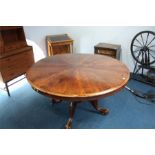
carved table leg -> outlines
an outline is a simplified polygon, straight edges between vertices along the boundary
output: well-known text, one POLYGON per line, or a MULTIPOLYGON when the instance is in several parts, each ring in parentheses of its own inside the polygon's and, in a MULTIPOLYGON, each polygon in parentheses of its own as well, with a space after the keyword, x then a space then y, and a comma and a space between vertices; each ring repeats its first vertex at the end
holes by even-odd
POLYGON ((107 109, 102 108, 98 106, 98 101, 96 100, 92 100, 94 101, 90 101, 93 107, 102 114, 105 115, 109 113, 109 110, 107 109))
POLYGON ((66 129, 71 129, 71 126, 73 118, 75 111, 77 103, 78 102, 73 102, 75 103, 71 102, 69 108, 69 112, 70 116, 66 124, 66 129))

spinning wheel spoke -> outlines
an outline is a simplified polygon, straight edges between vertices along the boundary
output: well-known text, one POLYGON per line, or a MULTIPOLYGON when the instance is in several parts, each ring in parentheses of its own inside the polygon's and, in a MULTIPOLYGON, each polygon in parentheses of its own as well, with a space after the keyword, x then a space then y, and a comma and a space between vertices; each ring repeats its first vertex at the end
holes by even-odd
POLYGON ((135 53, 141 50, 138 50, 140 49, 132 51, 135 52, 135 53))
POLYGON ((148 46, 154 41, 155 37, 146 45, 147 46, 148 46))
POLYGON ((138 39, 134 39, 142 46, 143 46, 139 40, 138 39))
POLYGON ((137 45, 132 45, 139 48, 141 48, 141 47, 137 45))
POLYGON ((150 47, 148 48, 155 47, 155 45, 151 45, 153 46, 147 46, 150 47))
POLYGON ((144 42, 143 37, 141 32, 141 37, 143 45, 144 47, 144 42))
POLYGON ((142 51, 139 51, 139 53, 137 57, 136 56, 137 60, 142 53, 142 51))
POLYGON ((149 34, 149 32, 148 32, 145 45, 147 45, 149 34))
POLYGON ((155 55, 154 57, 151 53, 148 54, 152 56, 151 57, 155 59, 155 55))
POLYGON ((149 51, 155 52, 155 50, 149 49, 149 51))

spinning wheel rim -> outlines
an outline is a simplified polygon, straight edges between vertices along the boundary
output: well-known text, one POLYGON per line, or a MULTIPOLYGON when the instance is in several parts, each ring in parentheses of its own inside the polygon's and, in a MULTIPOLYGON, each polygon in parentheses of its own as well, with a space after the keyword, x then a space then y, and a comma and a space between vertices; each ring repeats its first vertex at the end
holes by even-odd
MULTIPOLYGON (((154 40, 155 42, 155 33, 151 31, 142 31, 138 33, 137 33, 132 40, 130 47, 131 53, 134 59, 134 60, 140 64, 148 66, 154 63, 155 63, 155 56, 154 57, 151 53, 150 55, 151 50, 152 52, 154 51, 155 53, 155 50, 150 49, 151 45, 149 48, 149 46, 154 40), (143 55, 145 60, 147 59, 147 63, 145 62, 140 61, 139 58, 142 53, 142 57, 143 55), (148 42, 148 38, 150 34, 153 36, 152 40, 148 42), (146 33, 147 35, 147 39, 144 41, 143 35, 141 34, 143 34, 146 33), (134 46, 138 48, 140 49, 136 51, 134 49, 134 46), (141 42, 137 39, 140 35, 141 39, 141 42), (134 45, 134 44, 136 40, 139 45, 134 45), (139 53, 137 57, 135 54, 137 52, 138 52, 139 50, 139 53), (150 57, 152 57, 154 60, 150 61, 150 57)), ((151 46, 154 47, 155 47, 155 45, 151 46)))

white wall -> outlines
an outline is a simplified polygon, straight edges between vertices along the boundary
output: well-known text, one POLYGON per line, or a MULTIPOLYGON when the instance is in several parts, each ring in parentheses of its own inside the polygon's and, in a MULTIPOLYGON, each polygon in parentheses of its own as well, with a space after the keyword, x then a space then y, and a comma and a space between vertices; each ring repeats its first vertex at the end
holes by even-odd
MULTIPOLYGON (((135 27, 127 26, 129 27, 123 26, 108 26, 110 27, 104 26, 88 26, 84 27, 76 26, 25 26, 24 28, 26 36, 27 39, 32 41, 36 43, 39 46, 38 51, 43 51, 45 56, 47 52, 46 49, 45 39, 46 35, 59 34, 67 33, 74 41, 74 52, 79 53, 93 53, 94 51, 94 45, 95 45, 100 42, 112 43, 117 44, 121 44, 122 49, 121 60, 128 66, 131 71, 133 70, 133 60, 131 55, 130 54, 130 47, 131 41, 136 34, 137 33, 144 30, 148 30, 155 31, 155 26, 150 27, 148 26, 143 27, 141 26, 135 27)), ((37 53, 37 48, 35 48, 33 52, 37 53)), ((32 43, 31 41, 30 44, 32 43)))

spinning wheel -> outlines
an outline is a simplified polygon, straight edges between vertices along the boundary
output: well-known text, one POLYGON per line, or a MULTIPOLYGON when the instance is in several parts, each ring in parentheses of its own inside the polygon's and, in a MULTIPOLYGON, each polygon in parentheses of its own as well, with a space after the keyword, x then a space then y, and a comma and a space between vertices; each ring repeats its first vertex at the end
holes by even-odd
MULTIPOLYGON (((151 82, 151 84, 155 84, 155 77, 154 79, 155 71, 155 37, 155 33, 151 31, 143 31, 136 34, 131 43, 130 50, 131 48, 131 53, 136 63, 135 64, 134 70, 133 72, 133 76, 138 75, 138 78, 138 80, 136 77, 136 80, 144 82, 151 82), (144 74, 144 69, 147 69, 147 75, 144 74), (141 69, 141 74, 138 74, 141 69), (142 78, 144 79, 141 79, 142 78)), ((135 79, 134 76, 133 78, 135 79)))
POLYGON ((131 53, 136 62, 137 62, 142 65, 145 66, 149 66, 154 63, 155 63, 155 33, 151 31, 143 31, 141 32, 140 32, 133 38, 130 49, 131 49, 131 53))
MULTIPOLYGON (((135 35, 131 43, 130 49, 131 51, 131 53, 136 63, 132 74, 131 73, 131 78, 138 81, 153 85, 155 86, 155 47, 155 33, 151 31, 142 31, 135 35), (148 72, 144 72, 144 69, 148 70, 146 71, 148 72), (141 74, 139 74, 139 72, 141 69, 141 74)), ((126 86, 125 88, 135 95, 139 97, 147 99, 151 99, 154 102, 152 99, 155 98, 155 92, 153 91, 154 92, 143 93, 140 91, 134 90, 126 86)))

